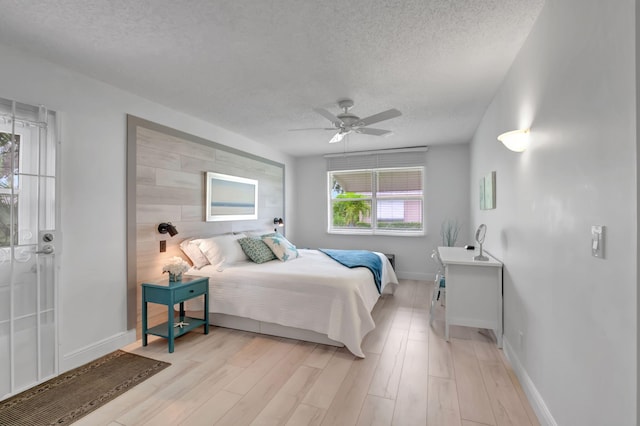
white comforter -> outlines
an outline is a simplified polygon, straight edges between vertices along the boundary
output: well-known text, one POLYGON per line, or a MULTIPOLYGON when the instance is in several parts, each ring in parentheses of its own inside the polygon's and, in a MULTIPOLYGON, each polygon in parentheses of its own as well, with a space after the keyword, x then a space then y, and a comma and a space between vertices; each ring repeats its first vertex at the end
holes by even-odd
MULTIPOLYGON (((210 277, 210 312, 228 314, 281 325, 305 329, 325 334, 330 338, 343 343, 356 356, 365 357, 361 347, 362 338, 376 326, 370 313, 379 297, 371 271, 365 268, 347 268, 319 251, 300 249, 301 257, 285 262, 275 260, 261 264, 249 262, 228 266, 222 271, 217 271, 214 266, 206 266, 199 270, 191 269, 187 274, 210 277)), ((393 292, 398 283, 397 278, 386 256, 377 252, 383 263, 382 289, 393 292)), ((202 309, 201 301, 199 307, 192 304, 187 307, 193 310, 202 309)))

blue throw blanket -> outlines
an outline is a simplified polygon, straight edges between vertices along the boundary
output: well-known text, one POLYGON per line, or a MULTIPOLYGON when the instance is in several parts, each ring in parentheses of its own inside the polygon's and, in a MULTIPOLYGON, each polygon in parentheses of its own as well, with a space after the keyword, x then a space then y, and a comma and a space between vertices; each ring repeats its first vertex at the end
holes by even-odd
POLYGON ((379 295, 381 293, 382 261, 378 255, 372 252, 363 250, 348 250, 326 249, 318 249, 322 252, 341 264, 350 268, 360 267, 364 267, 368 269, 372 272, 379 295))

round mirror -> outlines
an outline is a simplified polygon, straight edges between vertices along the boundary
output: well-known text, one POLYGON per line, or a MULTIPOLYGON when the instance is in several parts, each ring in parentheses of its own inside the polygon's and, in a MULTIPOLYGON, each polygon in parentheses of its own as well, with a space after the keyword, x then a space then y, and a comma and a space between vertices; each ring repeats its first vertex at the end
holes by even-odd
POLYGON ((475 238, 479 245, 479 254, 473 258, 475 259, 473 260, 483 261, 487 261, 490 259, 486 256, 484 256, 483 251, 483 243, 485 239, 486 231, 486 226, 485 224, 481 224, 478 228, 475 235, 475 238))
POLYGON ((481 224, 478 228, 476 232, 475 237, 476 241, 480 244, 483 244, 485 238, 486 232, 486 226, 485 224, 481 224))

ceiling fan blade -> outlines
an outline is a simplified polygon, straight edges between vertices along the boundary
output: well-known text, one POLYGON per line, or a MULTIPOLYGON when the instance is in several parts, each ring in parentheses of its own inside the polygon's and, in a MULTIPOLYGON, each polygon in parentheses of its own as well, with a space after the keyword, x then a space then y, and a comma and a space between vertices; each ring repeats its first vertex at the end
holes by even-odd
POLYGON ((338 126, 343 123, 340 119, 325 109, 321 108, 314 108, 313 110, 319 114, 326 118, 333 123, 337 123, 337 127, 338 126))
POLYGON ((362 119, 355 124, 361 127, 376 123, 382 121, 394 118, 403 115, 400 111, 396 109, 389 109, 389 110, 378 113, 362 119))
POLYGON ((286 130, 290 132, 296 131, 300 131, 317 130, 330 130, 334 131, 336 130, 335 126, 334 128, 306 128, 290 129, 286 130))
POLYGON ((361 128, 356 130, 357 133, 371 135, 382 136, 393 132, 387 130, 371 128, 361 128))
POLYGON ((342 140, 346 134, 341 131, 339 131, 339 132, 335 134, 331 140, 330 139, 329 143, 336 143, 342 141, 342 140))

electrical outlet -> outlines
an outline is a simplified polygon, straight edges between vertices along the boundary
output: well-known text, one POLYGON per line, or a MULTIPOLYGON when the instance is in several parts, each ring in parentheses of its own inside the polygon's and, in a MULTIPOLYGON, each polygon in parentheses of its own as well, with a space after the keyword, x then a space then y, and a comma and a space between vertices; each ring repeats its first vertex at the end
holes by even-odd
POLYGON ((162 240, 161 242, 160 240, 160 250, 159 250, 161 253, 166 252, 166 240, 162 240))

